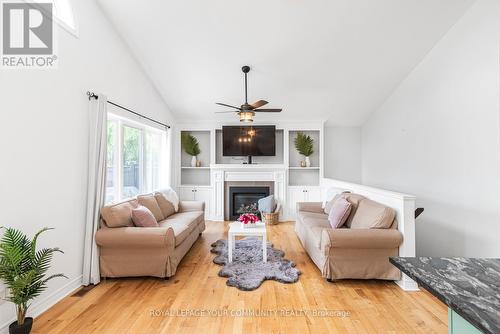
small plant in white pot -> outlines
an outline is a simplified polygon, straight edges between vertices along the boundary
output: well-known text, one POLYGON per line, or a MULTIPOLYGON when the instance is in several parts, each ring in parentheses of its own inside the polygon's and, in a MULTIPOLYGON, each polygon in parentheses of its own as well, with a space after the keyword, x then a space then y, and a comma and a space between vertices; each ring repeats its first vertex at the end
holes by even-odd
POLYGON ((297 151, 304 156, 305 156, 305 164, 306 168, 311 166, 310 157, 314 152, 314 148, 313 147, 314 141, 310 136, 300 132, 297 135, 294 140, 294 144, 297 151))
POLYGON ((64 253, 58 248, 45 248, 37 250, 36 244, 39 236, 50 228, 44 228, 34 235, 32 241, 20 231, 12 228, 7 228, 1 227, 4 232, 0 242, 0 279, 7 286, 9 293, 6 299, 16 305, 17 321, 13 322, 9 327, 9 334, 28 334, 31 330, 33 319, 25 316, 31 300, 41 295, 42 292, 46 290, 48 281, 57 277, 67 277, 62 274, 54 274, 47 277, 46 274, 49 268, 54 252, 64 253))
POLYGON ((181 138, 181 145, 184 150, 187 154, 192 156, 191 163, 191 167, 197 167, 197 157, 201 152, 197 138, 192 135, 188 133, 182 133, 181 138))

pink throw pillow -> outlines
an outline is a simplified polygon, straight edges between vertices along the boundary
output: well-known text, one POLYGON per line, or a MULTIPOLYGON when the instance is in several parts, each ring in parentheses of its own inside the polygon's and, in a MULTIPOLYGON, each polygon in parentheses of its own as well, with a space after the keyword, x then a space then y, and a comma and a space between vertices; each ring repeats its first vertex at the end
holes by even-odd
POLYGON ((333 229, 341 228, 347 220, 351 211, 352 204, 345 199, 341 197, 334 202, 332 207, 329 213, 328 219, 330 224, 333 229))
POLYGON ((147 208, 145 206, 139 205, 138 207, 133 209, 132 212, 132 220, 135 226, 140 227, 157 227, 159 226, 152 212, 147 208))

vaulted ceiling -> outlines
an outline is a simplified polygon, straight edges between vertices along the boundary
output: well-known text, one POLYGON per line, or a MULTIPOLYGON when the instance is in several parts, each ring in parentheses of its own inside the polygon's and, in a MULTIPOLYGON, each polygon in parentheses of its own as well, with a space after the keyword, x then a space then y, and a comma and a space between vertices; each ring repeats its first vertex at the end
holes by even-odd
POLYGON ((249 75, 249 101, 264 99, 270 102, 269 107, 283 107, 283 113, 276 115, 256 116, 261 119, 326 120, 333 125, 352 126, 361 125, 371 113, 379 106, 437 42, 464 13, 475 0, 238 0, 148 0, 98 0, 104 11, 144 68, 178 120, 194 121, 236 119, 234 114, 214 114, 227 109, 216 106, 215 101, 238 105, 243 103, 243 78, 240 66, 248 64, 252 69, 249 75))

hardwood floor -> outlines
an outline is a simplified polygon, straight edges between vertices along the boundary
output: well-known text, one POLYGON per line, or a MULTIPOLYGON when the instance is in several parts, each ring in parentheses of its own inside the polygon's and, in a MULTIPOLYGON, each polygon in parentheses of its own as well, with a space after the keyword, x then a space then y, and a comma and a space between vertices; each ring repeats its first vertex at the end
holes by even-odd
POLYGON ((283 284, 273 281, 265 281, 261 287, 255 291, 245 292, 225 285, 226 278, 217 277, 220 267, 212 262, 213 254, 209 252, 211 242, 226 236, 228 223, 207 222, 207 229, 183 260, 176 275, 168 280, 150 278, 108 279, 86 293, 67 297, 36 319, 32 333, 205 333, 413 333, 447 333, 447 308, 427 292, 404 292, 392 282, 366 281, 344 281, 329 283, 321 277, 320 272, 305 253, 293 230, 293 222, 268 227, 268 235, 275 247, 284 250, 286 258, 294 260, 302 274, 299 281, 294 284, 283 284), (298 311, 330 310, 348 312, 347 316, 319 316, 298 311), (221 316, 180 313, 190 310, 199 311, 210 310, 229 313, 221 316), (257 314, 253 317, 242 317, 234 313, 242 310, 267 311, 271 314, 257 314), (161 315, 161 311, 177 311, 176 316, 161 315), (272 313, 272 311, 288 310, 288 314, 272 313))

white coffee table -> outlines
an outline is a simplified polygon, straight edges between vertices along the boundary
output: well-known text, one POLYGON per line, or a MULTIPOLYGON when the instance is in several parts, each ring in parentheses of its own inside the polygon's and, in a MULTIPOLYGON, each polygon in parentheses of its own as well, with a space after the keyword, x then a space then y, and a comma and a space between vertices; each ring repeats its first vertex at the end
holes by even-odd
POLYGON ((230 223, 229 227, 228 236, 228 260, 231 264, 232 260, 233 251, 235 247, 235 236, 257 236, 262 238, 263 263, 267 263, 267 237, 266 226, 264 225, 256 227, 243 227, 241 222, 236 222, 230 223))

